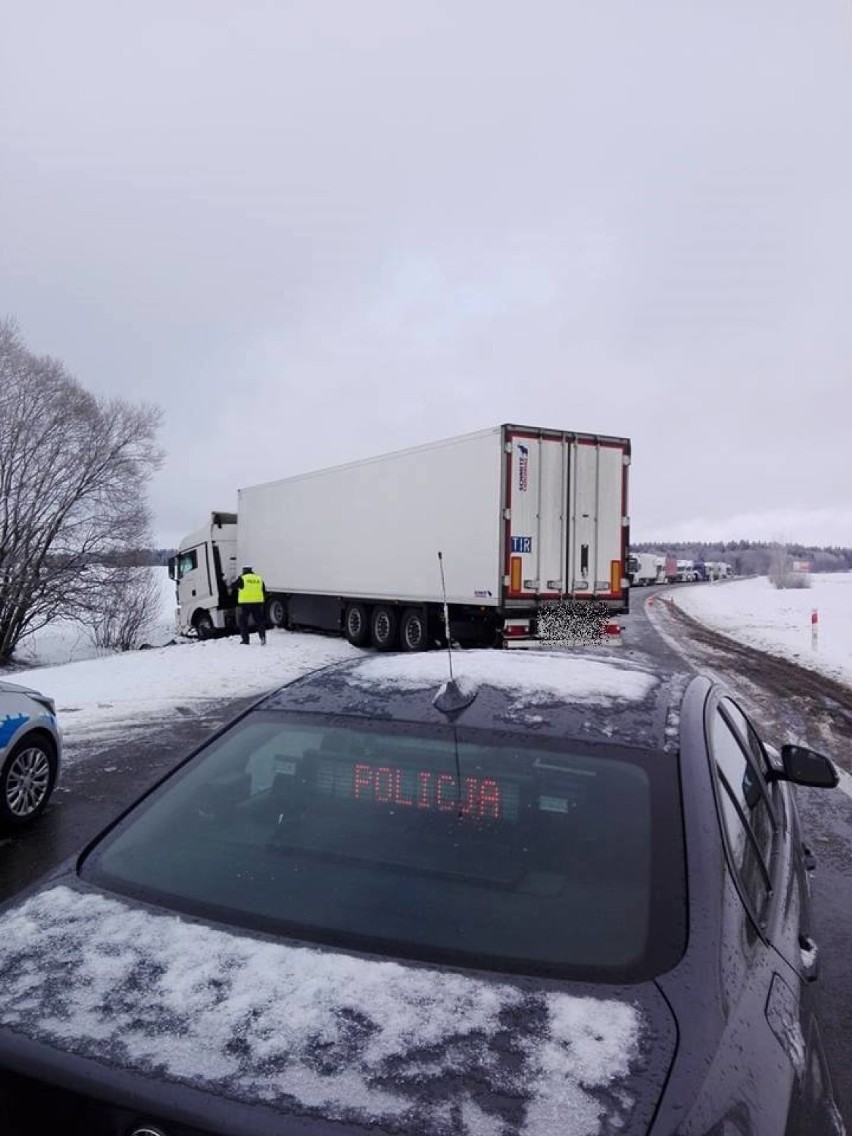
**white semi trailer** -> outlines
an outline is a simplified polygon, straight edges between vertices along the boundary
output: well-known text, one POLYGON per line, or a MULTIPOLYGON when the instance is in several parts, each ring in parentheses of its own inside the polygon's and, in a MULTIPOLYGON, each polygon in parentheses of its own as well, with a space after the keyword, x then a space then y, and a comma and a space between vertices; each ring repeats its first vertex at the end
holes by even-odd
POLYGON ((458 641, 521 646, 538 639, 559 637, 558 628, 575 613, 614 613, 628 610, 627 580, 629 439, 514 425, 501 426, 386 455, 238 490, 238 513, 212 513, 207 524, 184 539, 169 569, 176 581, 180 630, 203 638, 235 627, 233 583, 241 567, 248 564, 266 580, 268 621, 274 626, 314 628, 342 633, 354 644, 416 651, 444 641, 444 600, 438 552, 442 554, 451 636, 458 641))

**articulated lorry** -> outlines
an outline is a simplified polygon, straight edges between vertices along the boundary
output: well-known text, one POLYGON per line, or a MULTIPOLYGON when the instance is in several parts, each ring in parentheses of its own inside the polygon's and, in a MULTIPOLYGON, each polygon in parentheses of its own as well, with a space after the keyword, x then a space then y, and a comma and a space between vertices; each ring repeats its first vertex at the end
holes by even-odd
POLYGON ((233 584, 242 567, 249 565, 264 578, 267 590, 267 619, 275 627, 319 629, 344 634, 352 644, 415 651, 445 642, 445 609, 452 638, 460 642, 517 647, 570 636, 566 627, 586 615, 604 616, 628 610, 627 580, 629 439, 514 425, 501 426, 423 446, 239 490, 237 513, 213 512, 207 523, 184 539, 169 568, 176 582, 180 631, 203 638, 236 628, 233 584))
POLYGON ((630 555, 628 561, 628 576, 632 587, 650 586, 659 583, 665 582, 663 560, 655 554, 641 552, 630 555))

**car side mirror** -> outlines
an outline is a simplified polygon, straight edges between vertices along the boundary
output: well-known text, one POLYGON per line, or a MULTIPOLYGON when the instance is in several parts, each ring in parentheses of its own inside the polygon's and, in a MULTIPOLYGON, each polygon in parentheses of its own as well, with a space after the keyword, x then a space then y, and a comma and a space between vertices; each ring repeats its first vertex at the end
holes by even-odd
POLYGON ((831 760, 827 757, 806 747, 786 743, 781 749, 782 769, 773 769, 767 778, 772 781, 777 780, 786 780, 798 785, 821 788, 835 788, 839 782, 839 775, 831 760))

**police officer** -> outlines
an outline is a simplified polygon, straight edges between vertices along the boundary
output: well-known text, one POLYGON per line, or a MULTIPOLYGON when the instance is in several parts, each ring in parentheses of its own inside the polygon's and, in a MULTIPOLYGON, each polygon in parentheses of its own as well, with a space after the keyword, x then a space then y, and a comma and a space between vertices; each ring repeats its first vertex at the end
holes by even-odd
POLYGON ((266 590, 262 577, 254 572, 251 564, 242 567, 240 576, 236 580, 235 586, 237 593, 238 615, 238 623, 242 645, 249 645, 249 618, 252 617, 262 645, 266 644, 265 602, 266 590))

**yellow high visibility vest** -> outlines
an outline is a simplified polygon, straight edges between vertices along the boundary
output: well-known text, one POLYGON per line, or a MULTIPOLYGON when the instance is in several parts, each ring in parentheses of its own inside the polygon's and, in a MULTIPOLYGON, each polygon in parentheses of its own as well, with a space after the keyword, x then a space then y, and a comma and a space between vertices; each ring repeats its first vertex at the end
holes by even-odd
POLYGON ((252 573, 245 573, 241 575, 242 585, 238 592, 237 602, 241 605, 248 604, 263 603, 264 598, 263 591, 263 580, 259 575, 252 573))

